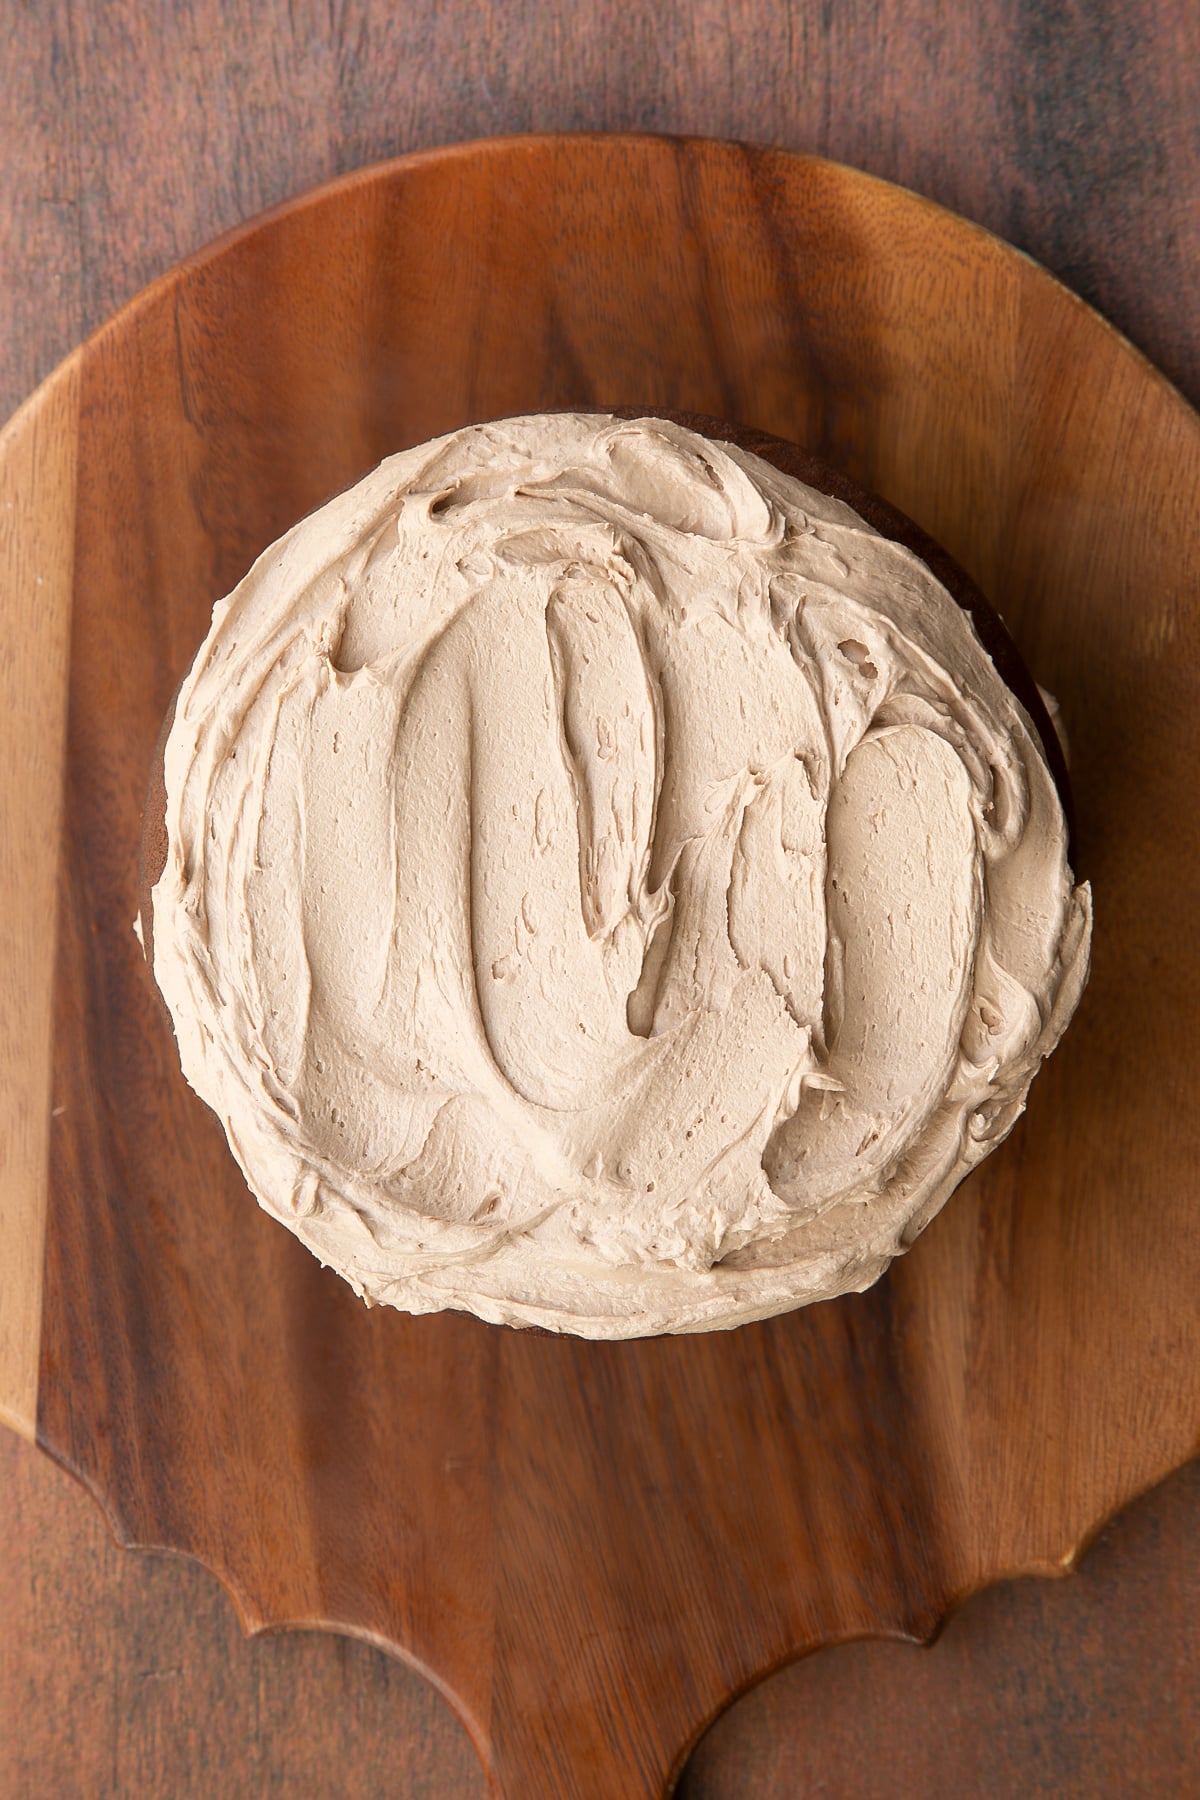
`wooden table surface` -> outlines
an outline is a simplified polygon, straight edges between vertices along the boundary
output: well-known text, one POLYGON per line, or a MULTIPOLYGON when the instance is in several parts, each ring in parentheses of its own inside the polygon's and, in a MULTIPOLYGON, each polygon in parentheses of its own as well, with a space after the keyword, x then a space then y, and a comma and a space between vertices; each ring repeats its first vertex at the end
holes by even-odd
MULTIPOLYGON (((638 1, 363 4, 32 5, 0 0, 5 59, 0 127, 0 416, 6 416, 67 351, 144 283, 230 225, 322 178, 400 151, 487 134, 551 129, 652 129, 744 138, 830 155, 921 190, 1027 250, 1100 309, 1200 404, 1200 14, 1188 4, 1001 0, 983 20, 966 4, 791 5, 755 0, 638 1)), ((477 1795, 484 1785, 464 1733, 443 1702, 408 1671, 365 1645, 299 1634, 244 1643, 214 1578, 188 1563, 115 1551, 91 1499, 27 1445, 0 1433, 0 1795, 477 1795)), ((679 1791, 692 1796, 834 1794, 1200 1794, 1200 1468, 1190 1467, 1111 1526, 1072 1580, 1003 1586, 972 1601, 931 1651, 874 1643, 827 1652, 776 1676, 742 1699, 699 1746, 679 1791)))

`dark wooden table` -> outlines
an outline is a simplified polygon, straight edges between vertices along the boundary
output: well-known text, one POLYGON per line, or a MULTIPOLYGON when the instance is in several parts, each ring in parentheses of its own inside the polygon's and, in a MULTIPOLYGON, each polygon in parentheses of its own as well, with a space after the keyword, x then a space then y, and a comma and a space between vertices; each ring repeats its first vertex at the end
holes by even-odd
MULTIPOLYGON (((0 123, 0 415, 6 416, 70 348, 140 286, 228 226, 322 178, 399 151, 493 133, 555 129, 652 129, 744 138, 828 154, 923 191, 1029 251, 1120 326, 1197 404, 1200 390, 1200 13, 1191 5, 1142 0, 993 6, 984 21, 966 5, 801 6, 749 0, 683 5, 443 0, 359 4, 32 5, 0 0, 4 53, 0 123)), ((364 1645, 298 1634, 244 1644, 216 1581, 194 1565, 113 1550, 93 1502, 27 1445, 0 1433, 0 1795, 438 1795, 482 1794, 483 1783, 464 1733, 442 1701, 405 1669, 364 1645)), ((1189 1467, 1113 1525, 1071 1581, 1004 1586, 972 1601, 931 1651, 871 1643, 825 1653, 774 1677, 737 1704, 700 1746, 679 1791, 697 1795, 1200 1794, 1200 1468, 1189 1467)))

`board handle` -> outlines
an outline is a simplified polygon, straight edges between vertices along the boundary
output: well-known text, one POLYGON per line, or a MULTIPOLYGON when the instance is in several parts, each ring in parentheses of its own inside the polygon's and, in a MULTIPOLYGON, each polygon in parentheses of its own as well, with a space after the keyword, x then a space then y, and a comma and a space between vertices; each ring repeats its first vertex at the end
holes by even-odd
POLYGON ((77 351, 36 391, 0 433, 0 1420, 31 1439, 35 1436, 52 1093, 52 1016, 59 857, 65 762, 69 644, 74 570, 80 355, 77 351))

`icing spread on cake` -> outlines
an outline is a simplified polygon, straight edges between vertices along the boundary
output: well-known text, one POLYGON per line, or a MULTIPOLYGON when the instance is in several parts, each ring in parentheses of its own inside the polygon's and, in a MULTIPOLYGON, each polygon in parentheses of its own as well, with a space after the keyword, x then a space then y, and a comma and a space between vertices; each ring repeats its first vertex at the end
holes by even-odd
POLYGON ((153 959, 189 1082, 219 1115, 248 1183, 263 1205, 370 1300, 609 1337, 732 1325, 870 1284, 1016 1120, 1037 1067, 1064 1030, 1086 978, 1091 901, 1068 869, 1064 813, 1034 731, 952 598, 912 553, 766 462, 665 421, 554 414, 473 427, 394 457, 271 546, 225 602, 180 691, 165 754, 167 863, 153 894, 153 959))

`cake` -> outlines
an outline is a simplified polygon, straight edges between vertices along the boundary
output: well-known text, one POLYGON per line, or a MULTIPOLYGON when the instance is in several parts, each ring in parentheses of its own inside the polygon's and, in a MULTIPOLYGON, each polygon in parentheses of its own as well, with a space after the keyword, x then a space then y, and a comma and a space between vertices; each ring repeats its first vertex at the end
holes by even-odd
POLYGON ((142 934, 189 1084, 215 1111, 254 1196, 366 1300, 610 1339, 734 1326, 872 1284, 1011 1126, 1077 1004, 1089 963, 1090 893, 1072 877, 1061 752, 1043 704, 1001 626, 962 571, 902 516, 779 440, 677 417, 560 413, 474 425, 395 456, 284 535, 220 604, 168 720, 146 825, 142 934))

